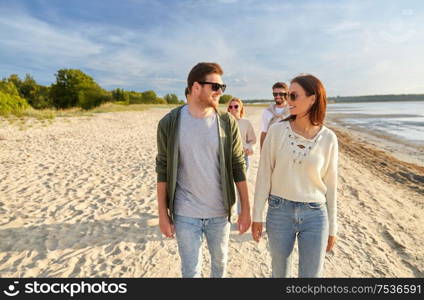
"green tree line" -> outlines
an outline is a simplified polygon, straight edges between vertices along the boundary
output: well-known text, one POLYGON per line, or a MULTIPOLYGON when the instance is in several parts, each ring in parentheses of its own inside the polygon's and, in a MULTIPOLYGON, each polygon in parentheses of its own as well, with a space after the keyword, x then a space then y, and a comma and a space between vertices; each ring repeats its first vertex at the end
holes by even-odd
POLYGON ((16 74, 12 74, 7 78, 3 78, 0 82, 0 114, 14 114, 31 107, 35 109, 44 109, 48 108, 63 109, 78 107, 88 110, 107 102, 114 102, 122 104, 180 104, 185 102, 177 98, 176 94, 168 94, 161 98, 152 90, 148 90, 143 92, 127 91, 119 88, 109 91, 102 88, 92 77, 77 69, 61 69, 55 74, 56 80, 51 86, 44 86, 37 83, 31 75, 27 74, 23 80, 16 74))

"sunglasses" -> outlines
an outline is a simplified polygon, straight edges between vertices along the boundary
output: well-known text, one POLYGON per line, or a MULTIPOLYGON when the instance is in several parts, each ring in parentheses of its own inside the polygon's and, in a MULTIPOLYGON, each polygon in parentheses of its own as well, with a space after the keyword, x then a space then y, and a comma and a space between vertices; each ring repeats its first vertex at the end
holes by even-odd
POLYGON ((289 93, 289 97, 291 101, 296 101, 297 98, 299 98, 299 95, 295 93, 289 93))
POLYGON ((288 95, 286 94, 288 93, 284 92, 277 93, 274 92, 272 93, 274 97, 280 96, 281 97, 285 97, 288 95))
POLYGON ((215 83, 211 82, 203 81, 197 81, 198 83, 203 85, 204 84, 211 84, 211 87, 212 91, 216 91, 215 92, 219 90, 220 88, 222 92, 224 92, 226 88, 226 85, 224 84, 215 83))
POLYGON ((298 94, 294 93, 289 93, 289 97, 291 101, 295 101, 299 96, 298 94))
POLYGON ((233 105, 235 106, 232 105, 227 106, 230 108, 228 109, 234 109, 232 108, 237 109, 239 108, 239 105, 233 105))

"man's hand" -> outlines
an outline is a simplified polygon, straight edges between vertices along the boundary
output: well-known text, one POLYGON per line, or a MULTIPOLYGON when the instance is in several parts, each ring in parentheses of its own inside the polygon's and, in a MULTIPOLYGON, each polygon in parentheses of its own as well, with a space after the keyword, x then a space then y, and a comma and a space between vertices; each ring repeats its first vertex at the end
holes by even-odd
POLYGON ((256 242, 260 242, 259 241, 262 235, 263 227, 263 222, 252 222, 252 237, 256 242))
POLYGON ((164 215, 159 217, 159 224, 160 230, 166 237, 170 238, 174 238, 175 230, 174 225, 172 224, 168 215, 164 215))
POLYGON ((237 221, 239 233, 240 235, 245 233, 250 227, 251 223, 251 217, 249 212, 248 211, 246 212, 242 211, 238 218, 238 221, 237 221))
POLYGON ((246 232, 250 227, 251 223, 251 219, 250 210, 249 199, 248 192, 247 183, 244 179, 244 181, 237 182, 235 183, 240 197, 240 200, 241 212, 239 216, 237 221, 239 233, 242 234, 246 232))

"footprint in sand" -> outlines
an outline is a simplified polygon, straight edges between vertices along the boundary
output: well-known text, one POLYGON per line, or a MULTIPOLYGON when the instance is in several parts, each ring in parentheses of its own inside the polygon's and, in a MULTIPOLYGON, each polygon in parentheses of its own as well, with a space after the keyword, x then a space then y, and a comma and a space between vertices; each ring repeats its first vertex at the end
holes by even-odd
POLYGON ((45 243, 45 246, 48 251, 52 251, 57 249, 58 247, 58 243, 59 245, 58 240, 54 237, 50 237, 52 238, 47 239, 45 243))

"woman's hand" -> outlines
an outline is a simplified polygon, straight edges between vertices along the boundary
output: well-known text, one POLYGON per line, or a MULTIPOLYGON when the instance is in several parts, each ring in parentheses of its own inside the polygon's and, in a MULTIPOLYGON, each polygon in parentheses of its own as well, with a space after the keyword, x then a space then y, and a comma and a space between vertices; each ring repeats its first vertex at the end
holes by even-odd
POLYGON ((263 227, 263 222, 252 222, 252 230, 251 228, 252 233, 252 237, 256 242, 260 242, 259 241, 262 235, 263 227))
POLYGON ((245 155, 247 155, 248 156, 253 154, 253 150, 249 149, 250 148, 245 148, 244 151, 245 155))
POLYGON ((330 236, 329 235, 328 240, 326 251, 328 252, 331 251, 336 241, 336 237, 334 236, 330 236))

